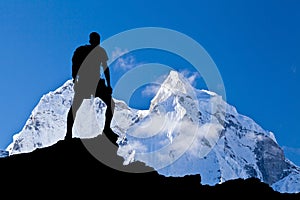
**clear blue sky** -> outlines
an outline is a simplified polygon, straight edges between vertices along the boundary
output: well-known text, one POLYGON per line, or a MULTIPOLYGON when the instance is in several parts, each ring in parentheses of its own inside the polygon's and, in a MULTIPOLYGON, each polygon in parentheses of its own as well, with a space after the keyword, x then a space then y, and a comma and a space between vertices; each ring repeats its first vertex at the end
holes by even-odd
MULTIPOLYGON (((237 0, 221 1, 193 1, 186 0, 160 1, 156 0, 148 1, 97 1, 74 1, 68 0, 38 1, 9 0, 0 2, 0 72, 1 76, 0 81, 1 94, 0 103, 0 149, 4 149, 11 142, 13 134, 17 133, 22 129, 32 110, 38 102, 42 95, 62 85, 66 80, 71 78, 71 56, 76 47, 87 42, 90 31, 98 31, 102 36, 102 41, 114 35, 124 31, 141 27, 162 27, 178 31, 192 38, 204 47, 214 61, 222 77, 226 90, 226 98, 228 103, 235 106, 239 113, 249 116, 265 129, 274 132, 278 142, 284 149, 287 157, 300 166, 300 104, 300 25, 300 4, 299 0, 241 1, 237 0)), ((188 63, 175 58, 170 61, 171 56, 163 52, 149 51, 132 55, 132 63, 139 62, 161 62, 167 65, 177 65, 173 68, 187 67, 188 63)), ((140 108, 148 106, 146 101, 131 101, 132 105, 140 108)), ((113 70, 113 85, 122 71, 113 70)), ((196 83, 197 87, 204 87, 201 81, 196 83)))

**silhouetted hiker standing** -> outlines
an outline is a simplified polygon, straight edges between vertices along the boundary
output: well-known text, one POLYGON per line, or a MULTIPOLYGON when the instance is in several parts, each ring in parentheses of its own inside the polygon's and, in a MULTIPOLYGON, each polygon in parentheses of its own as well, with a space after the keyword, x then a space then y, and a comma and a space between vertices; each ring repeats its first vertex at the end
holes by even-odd
POLYGON ((112 90, 110 80, 110 73, 109 68, 107 64, 108 57, 106 52, 104 48, 100 46, 100 35, 96 32, 91 32, 89 36, 89 44, 77 47, 74 53, 72 59, 72 76, 74 84, 74 91, 75 93, 72 106, 68 114, 68 128, 67 133, 65 139, 72 139, 72 128, 76 114, 76 113, 84 99, 88 99, 92 97, 98 97, 102 99, 107 105, 105 126, 103 132, 115 145, 118 138, 116 134, 111 130, 110 125, 112 119, 114 106, 112 98, 112 90), (105 79, 100 77, 101 73, 101 68, 102 66, 105 79))

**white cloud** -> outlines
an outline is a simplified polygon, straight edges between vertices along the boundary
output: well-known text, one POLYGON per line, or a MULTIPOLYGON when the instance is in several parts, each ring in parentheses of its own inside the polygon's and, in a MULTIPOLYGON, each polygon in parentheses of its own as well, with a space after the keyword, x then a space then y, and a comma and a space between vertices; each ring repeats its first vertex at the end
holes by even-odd
POLYGON ((124 70, 128 70, 134 68, 132 67, 136 66, 136 61, 135 57, 129 54, 127 56, 126 54, 130 52, 126 49, 122 49, 118 47, 117 46, 113 52, 112 51, 111 59, 114 60, 116 59, 115 67, 118 69, 124 70))
POLYGON ((298 155, 300 156, 300 148, 297 148, 284 146, 282 147, 285 152, 288 152, 293 154, 298 155))
POLYGON ((207 155, 212 149, 219 139, 219 137, 220 133, 223 128, 224 127, 220 124, 214 123, 207 123, 200 126, 198 126, 197 129, 195 127, 193 128, 197 130, 197 133, 194 138, 193 143, 188 151, 193 155, 201 158, 207 155))
POLYGON ((145 97, 149 97, 149 96, 151 97, 157 94, 158 91, 162 82, 165 80, 168 75, 169 74, 165 74, 160 76, 153 82, 156 83, 156 84, 147 85, 143 91, 142 90, 142 95, 145 97))
POLYGON ((112 51, 111 59, 114 60, 119 57, 123 56, 124 54, 128 53, 128 50, 126 49, 122 50, 122 49, 118 47, 117 46, 113 52, 112 51))
POLYGON ((145 152, 147 149, 147 147, 140 142, 138 141, 133 141, 127 145, 121 146, 118 149, 117 153, 118 155, 123 157, 124 159, 123 165, 127 165, 134 161, 134 158, 136 150, 138 150, 142 152, 145 152))
POLYGON ((199 72, 192 72, 188 70, 185 69, 185 70, 180 71, 180 72, 183 76, 187 78, 187 79, 191 85, 195 85, 196 80, 199 78, 201 78, 201 74, 200 76, 199 72))
POLYGON ((166 128, 168 128, 170 124, 168 122, 166 117, 164 116, 156 115, 152 115, 146 119, 141 123, 136 126, 132 127, 130 131, 129 131, 131 136, 133 136, 137 138, 148 138, 160 133, 166 132, 166 128))
POLYGON ((163 134, 170 135, 163 140, 159 136, 159 146, 163 146, 159 150, 152 152, 145 152, 145 148, 141 145, 138 145, 133 148, 136 152, 142 152, 144 153, 136 153, 137 159, 145 162, 157 169, 168 165, 177 160, 182 154, 186 152, 196 157, 201 158, 207 155, 212 149, 217 142, 219 138, 219 134, 223 127, 218 124, 208 123, 201 126, 188 120, 178 121, 174 120, 171 116, 166 115, 162 116, 158 115, 152 115, 151 118, 138 125, 134 127, 129 131, 131 136, 138 138, 148 138, 163 134))
POLYGON ((145 96, 151 96, 155 95, 158 91, 160 87, 159 85, 153 84, 151 85, 147 85, 143 91, 142 90, 142 95, 145 96))
MULTIPOLYGON (((218 140, 221 127, 215 124, 207 124, 200 127, 193 123, 188 121, 183 122, 179 123, 168 121, 165 125, 160 131, 167 131, 173 128, 172 132, 173 138, 172 142, 164 140, 165 146, 156 151, 145 153, 139 153, 135 155, 137 159, 145 162, 157 170, 169 165, 176 161, 180 157, 185 153, 188 153, 196 157, 201 158, 207 155, 212 149, 218 140)), ((147 133, 150 135, 152 133, 147 133)))

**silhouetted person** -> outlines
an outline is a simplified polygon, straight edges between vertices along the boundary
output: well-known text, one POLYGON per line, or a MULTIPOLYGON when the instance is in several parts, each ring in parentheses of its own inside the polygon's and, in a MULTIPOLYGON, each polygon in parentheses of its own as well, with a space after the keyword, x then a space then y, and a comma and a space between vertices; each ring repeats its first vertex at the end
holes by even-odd
POLYGON ((112 90, 110 80, 110 73, 109 68, 107 64, 108 57, 106 52, 104 48, 100 46, 100 35, 96 32, 92 32, 89 36, 89 44, 77 47, 72 57, 72 76, 74 84, 74 91, 75 93, 72 106, 69 112, 68 117, 68 128, 65 140, 72 138, 72 128, 76 115, 76 113, 84 99, 88 99, 92 97, 98 97, 102 99, 107 105, 105 126, 103 132, 115 145, 117 140, 118 136, 111 130, 110 125, 112 119, 114 106, 112 98, 112 90), (105 79, 100 77, 101 73, 101 68, 102 66, 105 79))

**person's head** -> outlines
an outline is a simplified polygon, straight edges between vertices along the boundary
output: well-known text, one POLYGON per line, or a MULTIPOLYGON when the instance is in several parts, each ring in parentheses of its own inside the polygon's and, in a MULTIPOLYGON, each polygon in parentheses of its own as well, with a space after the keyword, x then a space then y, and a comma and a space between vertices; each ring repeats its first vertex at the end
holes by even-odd
POLYGON ((89 43, 94 46, 101 44, 100 43, 100 35, 96 32, 91 32, 89 35, 89 43))

